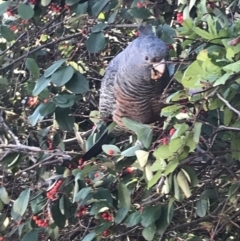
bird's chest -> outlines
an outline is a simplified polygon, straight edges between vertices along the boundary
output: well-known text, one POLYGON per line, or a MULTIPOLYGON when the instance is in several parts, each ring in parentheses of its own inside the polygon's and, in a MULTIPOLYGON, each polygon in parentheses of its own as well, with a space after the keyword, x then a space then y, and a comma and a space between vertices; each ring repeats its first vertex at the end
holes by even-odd
POLYGON ((159 102, 161 95, 161 91, 159 90, 159 86, 153 86, 146 88, 146 85, 137 86, 125 85, 116 85, 114 89, 116 98, 115 109, 113 116, 114 121, 119 125, 122 126, 122 121, 120 120, 124 117, 127 117, 133 120, 146 124, 154 122, 160 113, 160 106, 159 102))

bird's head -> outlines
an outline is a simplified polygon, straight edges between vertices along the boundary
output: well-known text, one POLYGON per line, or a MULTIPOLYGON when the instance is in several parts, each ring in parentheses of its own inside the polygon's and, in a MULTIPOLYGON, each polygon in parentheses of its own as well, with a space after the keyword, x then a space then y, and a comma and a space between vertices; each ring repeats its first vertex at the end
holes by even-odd
POLYGON ((130 44, 128 48, 128 56, 125 63, 130 67, 136 71, 139 76, 149 79, 149 74, 151 79, 156 81, 160 79, 166 70, 167 67, 166 62, 169 56, 168 46, 160 39, 156 36, 154 34, 151 26, 147 25, 148 26, 141 26, 139 29, 139 37, 130 44))

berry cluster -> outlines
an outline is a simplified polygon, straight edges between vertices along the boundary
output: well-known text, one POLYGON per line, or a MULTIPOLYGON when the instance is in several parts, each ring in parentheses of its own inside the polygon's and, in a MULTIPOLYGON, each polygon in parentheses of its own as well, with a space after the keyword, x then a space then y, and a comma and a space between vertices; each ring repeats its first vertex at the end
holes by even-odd
POLYGON ((182 24, 184 20, 183 18, 183 14, 180 12, 177 13, 177 18, 176 19, 178 23, 182 24))
POLYGON ((76 216, 79 218, 83 215, 85 215, 87 211, 85 206, 81 207, 80 207, 78 211, 76 216))
POLYGON ((48 227, 49 225, 49 221, 46 219, 41 219, 37 216, 33 216, 33 218, 32 218, 35 222, 38 227, 48 227))
POLYGON ((51 3, 49 6, 50 9, 54 12, 58 13, 62 11, 63 9, 63 7, 55 3, 51 3))
POLYGON ((57 182, 51 190, 47 192, 47 195, 46 193, 47 198, 51 200, 55 200, 57 197, 57 192, 59 191, 60 187, 62 184, 62 180, 58 180, 57 182))
POLYGON ((109 236, 110 232, 109 230, 105 230, 102 234, 103 237, 105 237, 109 236))
POLYGON ((107 212, 103 212, 101 215, 102 219, 109 221, 113 221, 112 220, 113 217, 111 213, 107 212))

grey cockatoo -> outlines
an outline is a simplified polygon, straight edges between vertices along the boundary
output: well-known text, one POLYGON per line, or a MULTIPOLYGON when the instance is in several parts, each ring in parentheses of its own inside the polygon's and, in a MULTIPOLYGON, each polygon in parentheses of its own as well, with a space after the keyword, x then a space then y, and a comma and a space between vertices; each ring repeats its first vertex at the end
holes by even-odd
MULTIPOLYGON (((132 41, 124 50, 111 60, 107 68, 101 84, 100 102, 99 105, 100 117, 103 119, 112 118, 116 123, 118 128, 125 128, 122 122, 122 117, 127 117, 133 120, 146 124, 152 123, 159 119, 162 106, 159 102, 164 89, 170 80, 169 66, 165 63, 169 56, 167 45, 155 35, 152 30, 152 26, 139 26, 139 37, 132 41)), ((106 138, 107 131, 99 140, 83 157, 84 160, 87 160, 101 152, 101 146, 106 143, 106 138)))

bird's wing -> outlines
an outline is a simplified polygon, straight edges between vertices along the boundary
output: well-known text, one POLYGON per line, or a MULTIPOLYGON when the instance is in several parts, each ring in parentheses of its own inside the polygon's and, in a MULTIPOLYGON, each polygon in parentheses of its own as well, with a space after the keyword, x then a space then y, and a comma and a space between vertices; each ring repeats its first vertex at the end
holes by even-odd
POLYGON ((107 68, 104 76, 102 80, 100 92, 99 109, 101 119, 102 118, 107 118, 112 116, 115 106, 116 98, 114 92, 114 86, 116 75, 118 71, 120 63, 121 57, 123 54, 123 52, 121 52, 111 60, 107 68))

